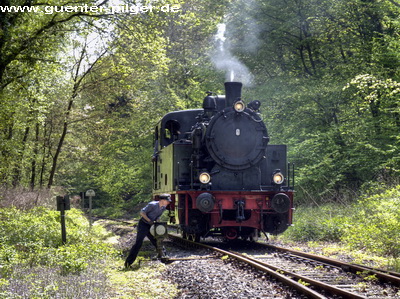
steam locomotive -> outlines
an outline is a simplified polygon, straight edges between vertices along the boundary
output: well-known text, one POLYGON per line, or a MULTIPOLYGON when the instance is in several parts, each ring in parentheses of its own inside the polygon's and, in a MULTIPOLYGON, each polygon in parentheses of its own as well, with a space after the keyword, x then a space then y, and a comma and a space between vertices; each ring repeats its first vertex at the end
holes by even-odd
POLYGON ((203 99, 203 108, 170 112, 164 116, 155 128, 153 164, 153 198, 157 201, 159 194, 168 193, 172 194, 172 202, 170 206, 170 221, 179 225, 183 237, 197 241, 202 237, 223 237, 231 241, 237 238, 255 240, 263 233, 278 234, 284 232, 292 223, 294 179, 294 166, 287 163, 287 152, 286 145, 270 145, 266 127, 259 114, 260 102, 256 100, 246 104, 241 98, 242 82, 225 82, 225 96, 209 94, 203 99))

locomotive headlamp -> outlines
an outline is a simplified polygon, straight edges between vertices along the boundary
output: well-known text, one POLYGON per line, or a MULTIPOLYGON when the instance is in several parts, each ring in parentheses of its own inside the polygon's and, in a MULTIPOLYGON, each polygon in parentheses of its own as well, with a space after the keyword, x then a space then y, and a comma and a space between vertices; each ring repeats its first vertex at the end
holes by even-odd
POLYGON ((204 172, 199 175, 199 180, 202 184, 206 184, 210 182, 211 178, 210 174, 206 172, 204 172))
POLYGON ((237 112, 241 112, 245 110, 245 105, 243 101, 240 100, 234 103, 234 110, 237 112))
POLYGON ((284 177, 282 173, 281 172, 277 172, 273 174, 273 183, 277 185, 281 185, 284 181, 284 177))

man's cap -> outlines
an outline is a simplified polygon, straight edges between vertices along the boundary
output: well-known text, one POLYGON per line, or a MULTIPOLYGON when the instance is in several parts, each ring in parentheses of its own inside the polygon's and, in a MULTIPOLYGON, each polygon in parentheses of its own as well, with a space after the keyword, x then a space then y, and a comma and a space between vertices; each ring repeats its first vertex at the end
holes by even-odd
POLYGON ((172 201, 171 199, 171 195, 169 194, 162 194, 160 195, 159 196, 159 200, 166 200, 170 202, 172 201))

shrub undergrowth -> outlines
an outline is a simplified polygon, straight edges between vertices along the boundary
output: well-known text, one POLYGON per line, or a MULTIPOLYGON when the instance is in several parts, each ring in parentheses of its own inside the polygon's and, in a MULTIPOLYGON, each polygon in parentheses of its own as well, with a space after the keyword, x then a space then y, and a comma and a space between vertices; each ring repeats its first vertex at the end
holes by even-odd
POLYGON ((400 256, 400 186, 387 190, 379 194, 364 196, 354 203, 345 204, 341 203, 334 204, 330 203, 319 207, 301 206, 297 208, 294 218, 294 226, 287 230, 283 236, 284 239, 288 239, 293 241, 310 242, 314 241, 329 242, 340 242, 352 250, 361 250, 368 253, 389 258, 388 263, 394 266, 394 269, 400 269, 394 265, 399 265, 398 260, 400 256))
POLYGON ((100 267, 94 267, 95 263, 102 264, 111 257, 116 256, 116 251, 108 244, 104 240, 108 235, 102 227, 95 225, 92 228, 80 210, 72 209, 66 212, 67 243, 62 245, 61 235, 60 213, 44 207, 37 207, 27 210, 20 210, 14 207, 7 207, 0 210, 0 298, 51 298, 53 294, 61 290, 71 298, 76 298, 77 293, 91 297, 102 297, 92 295, 97 293, 101 294, 107 288, 106 275, 99 272, 100 267), (72 285, 66 286, 67 281, 71 281, 72 285), (98 283, 91 281, 94 279, 99 279, 98 283))
POLYGON ((327 204, 327 205, 316 207, 301 206, 295 211, 294 220, 294 225, 285 232, 285 237, 286 237, 294 241, 306 242, 311 241, 330 241, 335 242, 340 241, 341 235, 342 237, 343 227, 347 224, 342 220, 349 216, 346 214, 350 212, 347 207, 343 206, 343 204, 327 204))
POLYGON ((344 228, 343 233, 342 240, 352 248, 360 249, 364 249, 372 253, 392 257, 396 259, 400 257, 400 185, 383 193, 360 199, 356 205, 354 215, 348 220, 352 221, 344 228))

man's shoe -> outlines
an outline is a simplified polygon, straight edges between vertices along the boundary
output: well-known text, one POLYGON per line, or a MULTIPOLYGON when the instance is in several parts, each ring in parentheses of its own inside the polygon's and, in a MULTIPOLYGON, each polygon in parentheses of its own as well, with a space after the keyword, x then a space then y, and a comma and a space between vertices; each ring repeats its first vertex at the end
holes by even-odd
POLYGON ((126 269, 130 268, 130 267, 132 263, 131 263, 127 261, 125 261, 124 266, 126 269))

